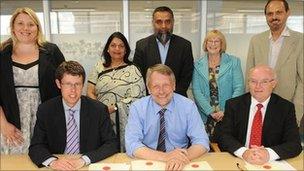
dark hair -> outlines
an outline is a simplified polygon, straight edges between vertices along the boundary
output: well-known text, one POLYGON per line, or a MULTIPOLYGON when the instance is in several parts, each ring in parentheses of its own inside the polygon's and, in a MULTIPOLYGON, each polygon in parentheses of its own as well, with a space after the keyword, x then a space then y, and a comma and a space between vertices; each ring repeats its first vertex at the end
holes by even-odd
POLYGON ((268 0, 267 4, 265 6, 264 10, 264 14, 266 14, 266 10, 268 5, 269 5, 270 2, 274 1, 278 1, 283 2, 285 9, 286 12, 290 11, 289 10, 289 6, 287 1, 285 0, 268 0))
POLYGON ((55 73, 55 78, 59 80, 60 82, 62 79, 64 74, 68 74, 74 76, 82 76, 83 80, 83 84, 85 80, 85 71, 82 65, 79 63, 75 61, 63 61, 58 67, 55 73))
POLYGON ((102 55, 104 58, 105 62, 103 63, 104 67, 108 67, 110 66, 112 61, 111 58, 110 53, 109 55, 108 51, 110 44, 114 38, 117 38, 123 41, 125 48, 126 52, 123 58, 124 62, 128 64, 132 63, 131 62, 128 58, 131 50, 127 40, 123 34, 119 32, 113 32, 115 33, 111 34, 107 41, 107 42, 103 50, 102 55))
POLYGON ((174 15, 173 12, 169 7, 165 6, 162 6, 158 7, 153 11, 152 18, 154 18, 154 14, 157 12, 167 12, 171 14, 172 18, 173 19, 174 19, 174 15))

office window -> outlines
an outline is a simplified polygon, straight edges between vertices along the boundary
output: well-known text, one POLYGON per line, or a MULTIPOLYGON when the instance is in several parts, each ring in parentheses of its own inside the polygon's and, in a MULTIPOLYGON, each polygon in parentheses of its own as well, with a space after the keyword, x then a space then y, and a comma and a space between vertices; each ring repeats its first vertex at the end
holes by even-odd
POLYGON ((153 34, 152 19, 152 14, 155 8, 159 6, 166 6, 170 7, 173 11, 175 20, 173 33, 182 37, 189 40, 192 44, 193 55, 195 59, 199 56, 200 50, 200 23, 200 1, 130 1, 130 43, 132 51, 130 56, 133 58, 135 47, 135 42, 149 35, 153 34))
MULTIPOLYGON (((264 14, 264 7, 267 1, 242 1, 241 4, 239 0, 232 1, 219 0, 215 1, 207 1, 207 32, 213 29, 217 29, 224 33, 227 43, 227 53, 229 53, 240 57, 242 64, 242 68, 245 72, 246 61, 249 44, 251 37, 255 34, 257 34, 269 29, 264 14)), ((303 2, 299 1, 288 1, 290 6, 291 14, 287 21, 287 26, 292 29, 303 33, 303 2)))
POLYGON ((75 60, 81 63, 84 67, 88 75, 95 62, 100 59, 103 48, 108 38, 113 32, 122 30, 121 22, 122 14, 122 1, 97 1, 79 0, 77 1, 50 1, 51 5, 51 37, 53 42, 57 44, 63 53, 67 60, 75 60))
MULTIPOLYGON (((0 3, 0 20, 1 24, 0 31, 1 36, 0 37, 0 41, 2 42, 10 37, 10 29, 9 24, 10 26, 10 20, 12 15, 17 8, 24 7, 29 7, 34 10, 36 13, 39 19, 42 26, 42 28, 44 28, 44 24, 42 4, 42 0, 39 0, 31 1, 31 5, 30 6, 28 5, 28 1, 16 0, 1 0, 0 3)), ((43 32, 45 31, 43 30, 42 30, 43 32)))

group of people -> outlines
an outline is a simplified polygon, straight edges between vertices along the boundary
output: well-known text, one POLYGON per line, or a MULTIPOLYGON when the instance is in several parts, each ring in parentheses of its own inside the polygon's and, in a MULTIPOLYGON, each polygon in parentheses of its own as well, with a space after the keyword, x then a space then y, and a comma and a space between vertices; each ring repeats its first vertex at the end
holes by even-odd
POLYGON ((303 115, 303 34, 291 30, 285 25, 290 12, 286 0, 269 0, 265 6, 265 14, 270 30, 255 36, 251 40, 247 59, 246 86, 244 82, 240 59, 226 52, 226 41, 224 35, 218 30, 210 30, 204 39, 203 48, 207 54, 194 63, 191 42, 173 33, 174 15, 171 9, 164 6, 156 8, 152 14, 153 34, 137 42, 133 62, 128 59, 131 50, 127 40, 121 32, 114 32, 108 39, 102 53, 102 58, 98 60, 88 76, 86 96, 82 95, 86 75, 82 65, 75 61, 65 61, 64 57, 57 46, 44 40, 40 23, 34 11, 29 8, 18 8, 12 16, 10 24, 11 38, 1 43, 0 72, 0 90, 1 154, 19 154, 28 153, 33 162, 39 167, 44 166, 60 170, 73 170, 101 160, 118 152, 126 152, 131 157, 164 161, 168 170, 181 170, 187 163, 209 151, 209 142, 217 142, 220 148, 253 164, 263 164, 269 161, 291 158, 298 155, 301 151, 299 132, 297 123, 303 115), (83 154, 77 158, 56 157, 54 154, 83 154), (191 82, 195 102, 187 98, 187 91, 191 82))

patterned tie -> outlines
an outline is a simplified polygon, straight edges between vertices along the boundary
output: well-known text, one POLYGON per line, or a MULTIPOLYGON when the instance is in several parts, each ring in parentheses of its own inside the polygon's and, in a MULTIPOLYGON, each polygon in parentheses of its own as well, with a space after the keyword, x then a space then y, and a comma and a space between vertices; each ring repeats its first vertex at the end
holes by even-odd
POLYGON ((166 137, 165 122, 164 114, 166 110, 164 107, 163 109, 162 109, 158 112, 160 119, 160 130, 159 134, 158 143, 157 150, 160 151, 166 152, 166 148, 165 141, 166 137))
POLYGON ((67 127, 67 141, 66 145, 65 154, 79 154, 79 137, 78 130, 74 116, 75 110, 69 109, 69 117, 67 127))
POLYGON ((262 126, 263 128, 262 121, 262 115, 261 108, 264 106, 261 104, 257 104, 258 109, 254 117, 251 130, 250 140, 249 144, 249 148, 251 148, 252 145, 261 146, 262 132, 262 126))

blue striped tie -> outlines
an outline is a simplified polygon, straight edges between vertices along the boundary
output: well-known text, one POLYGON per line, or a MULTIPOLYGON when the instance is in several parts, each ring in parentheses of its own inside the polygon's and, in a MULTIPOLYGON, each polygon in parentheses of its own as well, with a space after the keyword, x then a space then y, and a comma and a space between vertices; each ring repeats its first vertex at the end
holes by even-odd
POLYGON ((69 117, 67 127, 67 141, 66 145, 65 154, 79 154, 79 135, 78 130, 74 116, 75 110, 69 109, 69 117))
POLYGON ((165 142, 166 136, 165 121, 164 114, 166 110, 164 107, 163 109, 162 109, 158 112, 160 119, 160 130, 159 134, 158 143, 157 150, 160 151, 166 152, 166 146, 165 142))

